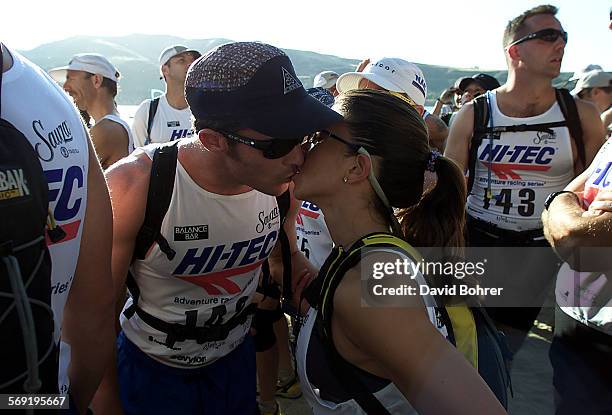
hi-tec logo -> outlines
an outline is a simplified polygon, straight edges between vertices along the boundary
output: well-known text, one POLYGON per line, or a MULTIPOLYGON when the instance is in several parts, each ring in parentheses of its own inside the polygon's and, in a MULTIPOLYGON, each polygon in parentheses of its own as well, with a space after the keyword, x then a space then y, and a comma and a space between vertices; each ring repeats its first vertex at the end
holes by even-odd
POLYGON ((318 219, 321 214, 320 211, 321 211, 319 207, 307 201, 303 201, 300 207, 296 221, 298 225, 303 225, 303 220, 302 216, 306 216, 313 219, 318 219))
POLYGON ((272 228, 272 226, 278 223, 280 221, 273 221, 280 216, 278 207, 275 207, 266 215, 264 211, 259 212, 259 217, 258 215, 259 222, 256 226, 256 232, 261 233, 267 228, 268 230, 272 228))
POLYGON ((283 67, 281 67, 283 76, 284 88, 284 95, 285 95, 293 91, 302 87, 302 83, 298 80, 288 71, 283 67))
POLYGON ((426 96, 426 92, 427 87, 425 79, 417 74, 415 74, 415 78, 412 82, 412 85, 416 87, 423 95, 425 98, 426 96))
POLYGON ((30 191, 24 173, 23 169, 4 169, 0 168, 0 200, 14 199, 15 198, 30 196, 30 191))
POLYGON ((174 241, 184 241, 201 240, 208 239, 209 236, 208 231, 208 225, 192 225, 190 226, 174 227, 174 241))
MULTIPOLYGON (((187 282, 200 286, 210 295, 217 295, 238 294, 243 288, 238 284, 241 280, 235 281, 230 278, 234 277, 248 275, 259 267, 269 255, 277 240, 278 233, 276 230, 269 233, 250 240, 235 242, 229 247, 224 244, 199 248, 192 248, 187 250, 176 269, 172 272, 173 276, 187 282)), ((243 278, 242 285, 246 284, 243 278)))
MULTIPOLYGON (((52 131, 47 132, 40 119, 32 122, 32 127, 36 135, 41 139, 42 143, 37 143, 34 147, 40 159, 47 162, 53 160, 54 156, 54 151, 57 147, 74 140, 68 123, 64 121, 57 126, 52 131)), ((72 152, 61 147, 60 149, 64 157, 67 157, 72 152)))
POLYGON ((505 180, 509 179, 523 179, 516 171, 535 171, 544 172, 550 170, 550 164, 555 153, 555 148, 551 147, 529 146, 524 146, 518 145, 514 146, 497 144, 488 144, 479 155, 479 160, 485 167, 490 168, 495 175, 500 179, 505 180))
POLYGON ((193 129, 174 129, 171 134, 170 141, 178 140, 182 138, 191 137, 194 133, 193 129))

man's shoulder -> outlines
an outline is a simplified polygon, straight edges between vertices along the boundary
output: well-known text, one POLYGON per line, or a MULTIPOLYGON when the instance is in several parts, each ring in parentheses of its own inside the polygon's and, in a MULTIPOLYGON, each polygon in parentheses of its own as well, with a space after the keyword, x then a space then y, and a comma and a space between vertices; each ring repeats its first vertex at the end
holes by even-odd
POLYGON ((111 189, 115 186, 119 186, 133 189, 138 192, 146 183, 147 188, 151 172, 152 161, 148 154, 141 148, 137 148, 134 152, 111 166, 105 173, 108 182, 111 189))
POLYGON ((106 118, 104 118, 95 124, 90 130, 91 134, 99 138, 105 137, 114 139, 117 138, 123 138, 128 136, 128 133, 124 125, 116 121, 106 118))

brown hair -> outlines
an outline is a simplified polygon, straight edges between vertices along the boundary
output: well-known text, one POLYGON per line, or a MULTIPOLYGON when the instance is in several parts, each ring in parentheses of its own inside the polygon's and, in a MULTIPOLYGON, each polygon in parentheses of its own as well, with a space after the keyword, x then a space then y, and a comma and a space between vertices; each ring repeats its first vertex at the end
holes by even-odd
MULTIPOLYGON (((386 92, 371 90, 355 90, 340 96, 336 102, 356 143, 366 149, 370 155, 381 157, 377 179, 391 206, 398 209, 395 214, 400 224, 402 237, 414 246, 423 247, 461 247, 463 243, 463 231, 465 220, 465 210, 466 190, 463 174, 454 162, 440 155, 435 159, 434 166, 437 177, 436 186, 423 194, 424 178, 432 153, 428 143, 427 129, 421 116, 410 105, 386 92)), ((393 213, 383 205, 379 198, 375 198, 373 202, 379 214, 386 218, 393 213)))
POLYGON ((525 20, 533 16, 541 14, 545 14, 554 16, 558 11, 557 7, 550 5, 539 5, 524 12, 520 15, 509 21, 505 29, 503 37, 503 46, 505 47, 514 41, 518 38, 517 34, 522 36, 525 28, 525 20))

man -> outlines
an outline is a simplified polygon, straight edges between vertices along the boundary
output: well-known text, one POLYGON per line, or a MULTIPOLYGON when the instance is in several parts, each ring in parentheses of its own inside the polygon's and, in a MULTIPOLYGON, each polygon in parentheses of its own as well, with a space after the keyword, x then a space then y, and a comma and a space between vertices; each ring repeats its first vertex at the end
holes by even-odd
POLYGON ((609 140, 603 146, 589 169, 572 181, 563 191, 552 193, 547 199, 542 217, 547 238, 561 259, 565 261, 557 276, 556 286, 555 331, 550 351, 556 395, 555 400, 557 415, 574 414, 595 414, 612 413, 612 398, 609 392, 612 388, 610 373, 612 369, 612 291, 611 276, 612 264, 609 253, 612 242, 609 226, 612 216, 612 193, 610 189, 610 167, 612 163, 612 144, 609 140))
POLYGON ((152 156, 161 161, 159 152, 177 150, 176 179, 171 180, 172 195, 160 195, 168 201, 156 240, 130 268, 133 275, 132 298, 125 305, 118 342, 118 374, 123 408, 126 414, 156 413, 209 414, 254 413, 256 407, 255 388, 255 354, 249 333, 251 304, 263 261, 268 257, 279 235, 280 219, 276 196, 283 194, 303 162, 302 144, 304 136, 341 120, 340 116, 306 93, 285 53, 270 45, 252 42, 223 44, 199 59, 190 67, 186 80, 186 97, 194 117, 197 134, 192 138, 140 150, 107 172, 114 213, 113 274, 118 299, 125 293, 126 275, 134 254, 147 211, 158 207, 147 203, 150 181, 169 172, 152 171, 152 156))
POLYGON ((113 329, 113 298, 110 261, 112 216, 108 193, 98 162, 79 114, 63 92, 42 70, 14 51, 3 48, 2 107, 2 118, 7 120, 25 135, 36 152, 48 182, 49 192, 49 222, 54 225, 54 233, 49 232, 47 243, 51 255, 52 267, 50 294, 55 323, 55 342, 61 343, 59 365, 59 392, 69 392, 76 406, 73 410, 84 413, 99 383, 105 369, 111 362, 111 347, 114 340, 113 329))
POLYGON ((474 98, 481 95, 487 91, 491 91, 501 86, 500 85, 496 78, 487 74, 480 73, 468 78, 463 78, 459 83, 458 90, 461 95, 461 105, 471 102, 474 98))
POLYGON ((489 268, 499 277, 503 278, 504 290, 507 308, 489 308, 489 312, 498 325, 506 331, 512 351, 517 351, 539 311, 543 300, 541 296, 556 271, 556 258, 543 238, 540 216, 544 200, 548 194, 563 189, 593 158, 603 139, 603 130, 598 115, 592 105, 560 94, 558 99, 551 83, 559 74, 567 37, 555 15, 558 10, 552 6, 539 6, 525 12, 509 22, 505 30, 503 42, 508 68, 508 80, 504 85, 464 106, 453 121, 445 155, 454 160, 463 171, 469 171, 467 212, 469 246, 514 247, 533 247, 521 251, 518 258, 513 258, 508 249, 502 256, 507 262, 497 263, 489 268), (486 123, 475 132, 475 108, 482 114, 487 112, 486 123), (571 116, 569 106, 577 107, 576 117, 571 116), (563 103, 567 110, 567 117, 557 101, 563 103), (526 125, 514 132, 514 125, 526 125), (504 270, 512 270, 512 275, 504 275, 504 270), (523 308, 515 307, 522 300, 523 308), (579 138, 578 127, 583 131, 579 138), (486 135, 481 132, 485 127, 486 135))
POLYGON ((87 112, 94 120, 95 124, 90 130, 93 144, 103 169, 107 169, 111 165, 120 159, 128 155, 133 149, 133 141, 129 125, 119 117, 115 102, 115 98, 117 94, 117 85, 120 75, 116 68, 103 55, 91 53, 76 54, 67 66, 52 69, 48 72, 57 82, 64 82, 64 89, 73 99, 75 104, 79 110, 87 112))
POLYGON ((448 133, 448 127, 436 116, 426 111, 424 107, 427 95, 427 86, 425 78, 419 67, 413 63, 397 58, 382 58, 375 62, 371 62, 367 59, 361 62, 356 72, 351 72, 341 75, 337 82, 337 88, 340 93, 346 92, 356 88, 385 90, 400 97, 408 102, 423 116, 429 132, 430 145, 442 150, 448 133))
POLYGON ((571 94, 594 104, 601 115, 601 119, 605 128, 608 130, 612 127, 612 74, 599 70, 594 70, 585 73, 579 78, 571 94))
POLYGON ((161 143, 193 136, 193 128, 191 114, 185 96, 185 78, 190 65, 201 56, 199 52, 181 45, 166 47, 161 53, 159 58, 161 75, 166 84, 166 92, 160 97, 143 101, 135 113, 133 128, 135 146, 140 147, 152 143, 161 143))
POLYGON ((331 71, 323 71, 316 75, 313 82, 313 88, 323 88, 328 90, 334 97, 338 95, 338 92, 336 87, 336 83, 339 77, 338 73, 331 71))

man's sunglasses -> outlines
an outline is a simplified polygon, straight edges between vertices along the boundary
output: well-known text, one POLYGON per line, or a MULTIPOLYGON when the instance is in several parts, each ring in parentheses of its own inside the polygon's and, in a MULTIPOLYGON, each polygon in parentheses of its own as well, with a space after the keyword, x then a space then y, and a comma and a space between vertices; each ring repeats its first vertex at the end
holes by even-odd
POLYGON ((303 143, 305 139, 283 139, 277 138, 262 140, 256 140, 233 133, 219 131, 222 134, 233 141, 247 145, 261 151, 264 157, 268 159, 275 159, 280 158, 288 154, 297 146, 303 143))
POLYGON ((534 32, 529 34, 513 42, 507 46, 507 48, 530 40, 537 39, 552 43, 556 41, 560 36, 563 40, 567 44, 568 36, 567 32, 557 29, 549 28, 534 32))

